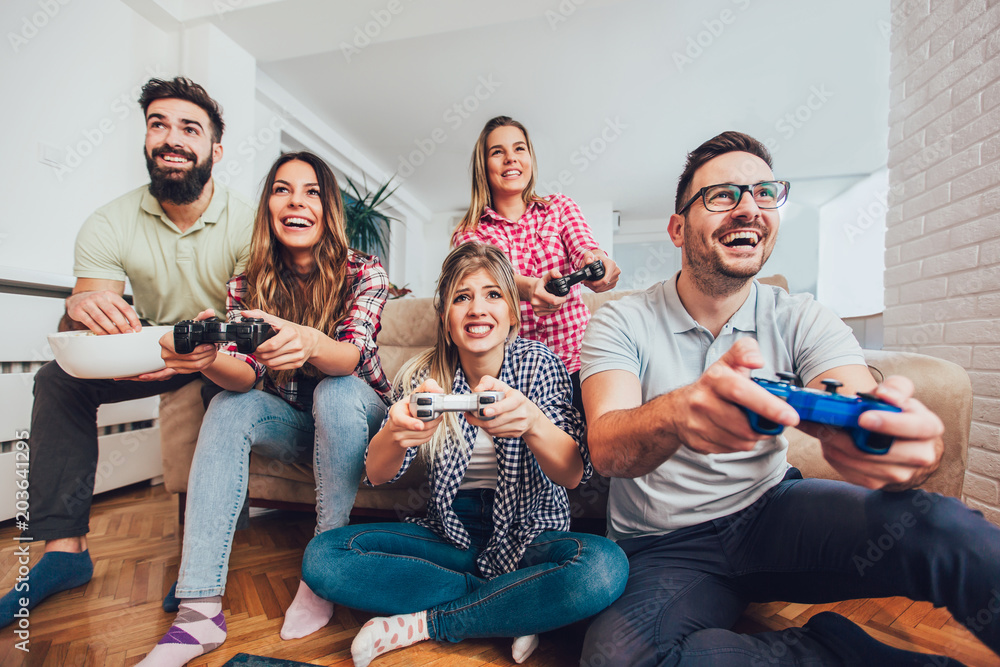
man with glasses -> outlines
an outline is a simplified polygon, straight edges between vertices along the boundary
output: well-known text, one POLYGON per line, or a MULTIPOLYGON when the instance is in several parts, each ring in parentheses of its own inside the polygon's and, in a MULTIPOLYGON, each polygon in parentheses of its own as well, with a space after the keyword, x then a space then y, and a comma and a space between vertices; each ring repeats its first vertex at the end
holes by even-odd
POLYGON ((582 665, 893 665, 958 664, 946 659, 901 651, 879 643, 847 619, 831 612, 817 614, 804 627, 745 636, 730 630, 748 603, 779 600, 808 603, 900 595, 946 607, 995 652, 1000 648, 1000 622, 978 623, 981 611, 1000 604, 1000 531, 957 500, 913 489, 936 469, 943 450, 941 421, 914 398, 912 382, 895 376, 876 386, 850 328, 808 295, 791 295, 753 280, 774 248, 789 184, 773 178, 769 153, 761 143, 742 133, 724 132, 687 155, 667 233, 682 253, 682 269, 674 278, 603 307, 592 319, 583 342, 581 380, 594 468, 612 478, 608 512, 609 532, 631 559, 627 591, 588 629, 582 665), (846 431, 800 422, 793 408, 750 380, 753 375, 773 379, 778 372, 793 373, 807 386, 822 389, 822 380, 839 380, 845 394, 868 392, 902 409, 900 413, 867 411, 858 419, 861 427, 896 438, 887 454, 862 453, 846 431), (783 426, 796 426, 821 440, 824 457, 848 481, 806 480, 786 460, 787 440, 782 436, 763 437, 751 429, 743 407, 783 426), (893 545, 870 559, 870 544, 886 544, 889 535, 893 545))

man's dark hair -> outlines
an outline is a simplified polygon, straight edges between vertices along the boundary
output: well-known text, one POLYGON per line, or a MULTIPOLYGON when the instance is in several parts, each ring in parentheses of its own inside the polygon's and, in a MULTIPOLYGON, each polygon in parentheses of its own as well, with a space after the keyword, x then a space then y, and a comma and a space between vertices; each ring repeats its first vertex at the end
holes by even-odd
POLYGON ((690 197, 687 191, 691 184, 694 174, 699 168, 712 159, 729 152, 746 152, 761 158, 770 169, 772 165, 772 158, 766 147, 759 141, 743 133, 735 131, 726 131, 710 139, 688 154, 684 170, 679 178, 675 199, 675 212, 678 212, 690 197))
POLYGON ((220 143, 224 129, 224 123, 222 119, 222 110, 219 104, 211 98, 202 86, 184 77, 176 77, 170 81, 154 78, 150 79, 143 87, 138 102, 146 116, 149 105, 155 100, 168 98, 181 99, 192 103, 202 108, 209 117, 211 124, 211 134, 213 143, 220 143))

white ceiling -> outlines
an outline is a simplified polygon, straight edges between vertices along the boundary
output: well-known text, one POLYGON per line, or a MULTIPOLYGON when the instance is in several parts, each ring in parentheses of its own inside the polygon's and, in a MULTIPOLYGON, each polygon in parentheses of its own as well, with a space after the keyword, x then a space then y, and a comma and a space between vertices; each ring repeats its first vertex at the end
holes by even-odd
POLYGON ((483 122, 502 113, 524 121, 535 145, 541 183, 554 183, 563 171, 569 177, 559 189, 580 200, 610 201, 626 221, 667 217, 685 153, 721 130, 736 129, 773 142, 776 174, 793 182, 792 197, 801 204, 819 205, 886 163, 888 129, 889 5, 888 1, 721 0, 709 3, 674 0, 442 0, 418 2, 405 0, 155 0, 187 25, 210 20, 257 59, 259 68, 388 173, 399 171, 400 159, 437 138, 433 151, 404 183, 407 190, 434 213, 465 208, 469 195, 469 158, 483 122), (587 158, 579 148, 591 143, 602 154, 587 158), (457 104, 468 108, 467 119, 450 110, 457 104), (359 36, 366 28, 375 35, 367 46, 359 36), (805 122, 781 120, 797 110, 805 122), (695 56, 678 66, 677 55, 695 56), (489 93, 481 81, 491 81, 496 88, 489 93), (701 54, 691 46, 701 40, 701 54))

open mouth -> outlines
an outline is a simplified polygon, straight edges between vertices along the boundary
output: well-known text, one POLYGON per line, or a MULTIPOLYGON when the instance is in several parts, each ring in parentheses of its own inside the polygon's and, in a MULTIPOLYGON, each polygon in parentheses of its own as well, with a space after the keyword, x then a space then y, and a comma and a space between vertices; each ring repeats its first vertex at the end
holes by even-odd
POLYGON ((760 233, 752 230, 731 232, 721 237, 720 242, 727 247, 731 248, 740 247, 747 247, 754 248, 760 242, 761 238, 760 233))
POLYGON ((314 222, 300 217, 288 217, 283 219, 282 218, 282 223, 285 227, 294 228, 310 228, 315 224, 314 222))
POLYGON ((502 173, 502 177, 516 177, 521 175, 523 173, 519 170, 515 170, 507 170, 502 173))
POLYGON ((184 164, 190 161, 184 157, 173 155, 160 155, 161 159, 162 159, 166 162, 174 164, 184 164))
POLYGON ((467 333, 473 336, 484 336, 489 334, 493 330, 493 325, 482 323, 475 324, 469 324, 464 327, 467 333))

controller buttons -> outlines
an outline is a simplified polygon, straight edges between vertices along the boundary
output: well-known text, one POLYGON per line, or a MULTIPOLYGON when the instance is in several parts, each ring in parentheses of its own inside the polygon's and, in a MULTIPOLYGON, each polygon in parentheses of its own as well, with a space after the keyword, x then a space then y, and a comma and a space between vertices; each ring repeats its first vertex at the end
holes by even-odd
POLYGON ((790 384, 797 385, 797 377, 795 373, 789 372, 784 372, 780 371, 776 373, 780 381, 790 384))
POLYGON ((433 411, 428 409, 419 409, 418 407, 417 414, 417 418, 426 418, 433 417, 433 411))
POLYGON ((479 398, 479 402, 481 405, 492 404, 496 402, 496 398, 490 394, 486 396, 482 396, 479 398))
MULTIPOLYGON (((429 397, 419 397, 419 395, 416 399, 417 406, 433 405, 433 399, 429 397)), ((428 416, 431 413, 427 412, 428 416)))
POLYGON ((837 389, 844 384, 834 379, 824 379, 820 381, 824 386, 826 391, 832 394, 837 394, 837 389))

